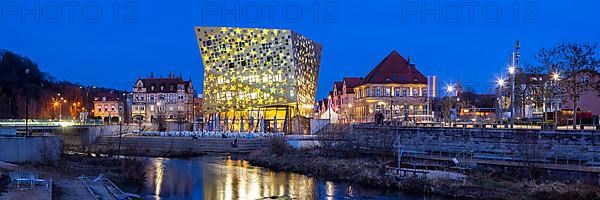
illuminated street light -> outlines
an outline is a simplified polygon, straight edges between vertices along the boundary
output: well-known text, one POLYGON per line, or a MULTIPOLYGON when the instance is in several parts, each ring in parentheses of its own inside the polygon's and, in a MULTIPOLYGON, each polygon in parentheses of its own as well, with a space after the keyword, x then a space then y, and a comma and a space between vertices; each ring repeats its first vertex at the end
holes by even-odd
POLYGON ((515 73, 515 67, 512 66, 508 68, 508 70, 511 75, 515 73))
POLYGON ((450 93, 454 91, 454 86, 449 84, 449 85, 446 86, 446 89, 448 93, 450 93))
POLYGON ((499 92, 500 96, 499 101, 499 110, 500 116, 499 114, 499 119, 501 126, 503 123, 504 114, 503 107, 503 87, 504 87, 506 83, 504 78, 499 78, 497 81, 497 83, 499 87, 499 92))
POLYGON ((505 84, 505 80, 503 78, 499 78, 497 81, 498 86, 503 87, 505 84))
POLYGON ((552 77, 554 81, 558 81, 560 78, 560 74, 558 72, 554 72, 552 75, 552 77))

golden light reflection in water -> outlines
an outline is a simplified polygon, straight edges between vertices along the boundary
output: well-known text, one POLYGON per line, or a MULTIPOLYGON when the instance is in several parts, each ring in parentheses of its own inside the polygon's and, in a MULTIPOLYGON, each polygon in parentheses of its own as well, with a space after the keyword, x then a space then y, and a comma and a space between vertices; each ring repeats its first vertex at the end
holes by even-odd
POLYGON ((154 194, 155 194, 154 198, 158 200, 160 200, 161 191, 162 181, 163 183, 164 167, 164 160, 163 158, 159 158, 154 160, 153 164, 155 171, 154 178, 155 176, 155 186, 154 184, 155 189, 154 194))
POLYGON ((337 185, 330 181, 322 182, 314 178, 299 174, 273 171, 249 165, 246 161, 235 160, 211 157, 199 157, 191 160, 168 159, 157 158, 153 160, 151 168, 148 172, 148 193, 153 195, 144 197, 148 199, 201 199, 220 200, 243 199, 268 199, 272 198, 283 199, 337 199, 346 197, 345 191, 353 193, 355 189, 344 185, 337 185))

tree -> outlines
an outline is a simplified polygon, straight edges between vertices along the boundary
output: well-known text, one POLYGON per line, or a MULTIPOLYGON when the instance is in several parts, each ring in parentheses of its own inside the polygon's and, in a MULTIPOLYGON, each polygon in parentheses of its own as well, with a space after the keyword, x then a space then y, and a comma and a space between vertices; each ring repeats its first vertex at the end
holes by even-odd
POLYGON ((39 99, 42 88, 47 82, 46 75, 39 70, 38 65, 29 59, 8 51, 1 50, 0 53, 0 72, 0 99, 6 98, 8 104, 6 113, 0 113, 0 115, 6 114, 6 117, 14 117, 18 118, 23 117, 20 111, 22 111, 18 106, 24 102, 18 102, 19 97, 26 97, 27 100, 31 99, 39 99))
POLYGON ((600 88, 594 88, 593 77, 597 75, 598 68, 600 67, 600 59, 596 54, 597 44, 593 43, 580 43, 582 44, 565 42, 557 45, 551 49, 541 49, 536 57, 540 62, 546 66, 549 72, 560 73, 563 78, 560 81, 560 87, 565 98, 570 99, 573 103, 572 107, 573 113, 573 128, 576 129, 577 109, 577 102, 581 96, 586 90, 600 88))

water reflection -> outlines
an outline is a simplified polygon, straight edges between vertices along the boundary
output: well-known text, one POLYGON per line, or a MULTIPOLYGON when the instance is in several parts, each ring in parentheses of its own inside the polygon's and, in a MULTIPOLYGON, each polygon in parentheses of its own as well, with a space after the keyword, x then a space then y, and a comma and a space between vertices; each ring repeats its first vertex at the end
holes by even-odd
POLYGON ((228 159, 221 157, 204 156, 190 159, 170 159, 156 158, 152 159, 152 164, 145 169, 147 177, 144 198, 149 199, 205 199, 218 200, 241 199, 269 199, 273 198, 282 199, 359 199, 366 198, 389 199, 423 199, 423 197, 408 195, 377 190, 371 190, 349 185, 336 183, 329 181, 323 181, 310 177, 294 173, 276 172, 263 168, 251 166, 245 161, 228 159))

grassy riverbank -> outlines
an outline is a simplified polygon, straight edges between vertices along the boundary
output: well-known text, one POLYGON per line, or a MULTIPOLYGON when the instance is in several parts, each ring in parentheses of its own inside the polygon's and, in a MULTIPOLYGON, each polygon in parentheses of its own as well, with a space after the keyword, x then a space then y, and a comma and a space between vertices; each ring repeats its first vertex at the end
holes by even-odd
POLYGON ((278 171, 295 172, 317 177, 326 180, 340 181, 374 187, 393 189, 411 193, 428 194, 456 199, 561 199, 600 199, 600 187, 575 183, 547 182, 540 182, 512 177, 507 177, 501 173, 480 169, 473 170, 466 173, 467 177, 463 180, 457 180, 442 178, 431 179, 421 178, 396 178, 385 175, 385 165, 394 161, 384 158, 364 156, 347 156, 331 152, 325 152, 321 150, 288 150, 284 152, 278 150, 267 149, 250 154, 246 158, 251 164, 272 169, 278 171))

